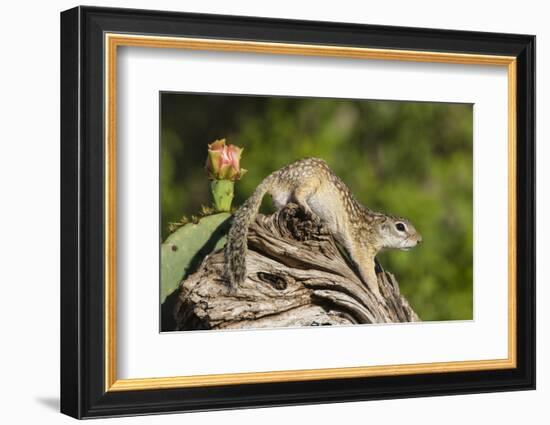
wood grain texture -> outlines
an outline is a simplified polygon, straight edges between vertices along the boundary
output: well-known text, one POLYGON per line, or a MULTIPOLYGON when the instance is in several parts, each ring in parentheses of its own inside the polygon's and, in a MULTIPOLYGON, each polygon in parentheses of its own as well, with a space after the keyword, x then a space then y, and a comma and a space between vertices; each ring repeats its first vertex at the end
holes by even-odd
POLYGON ((179 298, 174 311, 178 330, 217 329, 230 329, 338 325, 408 322, 420 320, 405 298, 400 293, 398 283, 392 274, 378 267, 378 280, 383 300, 376 297, 361 280, 354 268, 324 226, 312 220, 296 205, 290 204, 283 209, 271 215, 258 214, 249 231, 248 240, 249 249, 246 260, 248 273, 246 280, 238 289, 230 290, 223 277, 224 256, 222 251, 217 251, 206 257, 196 272, 181 282, 179 298))

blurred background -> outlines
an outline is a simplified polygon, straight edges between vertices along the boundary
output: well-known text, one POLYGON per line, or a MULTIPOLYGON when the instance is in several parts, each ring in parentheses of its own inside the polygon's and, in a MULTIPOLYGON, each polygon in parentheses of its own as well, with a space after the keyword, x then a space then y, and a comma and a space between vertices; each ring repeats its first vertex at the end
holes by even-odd
MULTIPOLYGON (((169 223, 180 221, 180 217, 198 214, 202 205, 210 205, 209 184, 204 168, 208 143, 220 138, 244 148, 241 165, 249 171, 236 185, 233 206, 238 206, 250 195, 261 180, 274 170, 303 157, 314 156, 324 159, 334 171, 349 187, 359 201, 372 209, 405 217, 411 220, 423 237, 423 245, 408 252, 389 250, 378 255, 383 268, 395 274, 403 293, 423 320, 461 320, 473 318, 473 204, 472 105, 420 102, 381 101, 170 93, 161 93, 161 215, 162 241, 169 233, 169 223)), ((261 210, 266 213, 273 211, 267 195, 261 210)))

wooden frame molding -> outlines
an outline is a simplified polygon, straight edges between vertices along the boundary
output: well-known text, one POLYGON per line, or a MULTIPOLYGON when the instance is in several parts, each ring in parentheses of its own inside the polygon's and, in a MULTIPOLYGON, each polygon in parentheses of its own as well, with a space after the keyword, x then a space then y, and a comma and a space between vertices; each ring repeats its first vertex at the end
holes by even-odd
POLYGON ((261 383, 401 375, 505 369, 515 368, 517 363, 516 340, 517 281, 516 274, 517 241, 516 168, 517 137, 516 120, 516 86, 517 82, 516 57, 507 56, 385 49, 379 49, 318 45, 169 37, 107 33, 104 37, 105 57, 105 174, 105 315, 105 391, 109 392, 261 383), (220 51, 351 58, 362 60, 367 59, 497 66, 507 67, 508 81, 508 255, 508 357, 504 359, 376 366, 262 372, 133 379, 118 379, 116 370, 117 356, 116 289, 117 264, 116 217, 117 200, 116 187, 117 142, 116 138, 117 54, 118 47, 123 46, 220 51))

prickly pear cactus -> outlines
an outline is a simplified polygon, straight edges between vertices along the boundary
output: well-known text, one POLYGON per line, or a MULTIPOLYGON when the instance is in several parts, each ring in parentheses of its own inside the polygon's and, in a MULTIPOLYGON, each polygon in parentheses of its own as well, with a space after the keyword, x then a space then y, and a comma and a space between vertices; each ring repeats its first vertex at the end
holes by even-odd
POLYGON ((169 236, 161 246, 161 302, 176 289, 181 280, 194 270, 207 254, 224 246, 226 241, 226 235, 229 228, 231 213, 219 213, 201 218, 197 223, 189 223, 181 227, 169 236))
POLYGON ((227 212, 231 210, 231 205, 234 195, 234 182, 229 180, 211 180, 211 191, 213 199, 214 209, 219 212, 227 212))

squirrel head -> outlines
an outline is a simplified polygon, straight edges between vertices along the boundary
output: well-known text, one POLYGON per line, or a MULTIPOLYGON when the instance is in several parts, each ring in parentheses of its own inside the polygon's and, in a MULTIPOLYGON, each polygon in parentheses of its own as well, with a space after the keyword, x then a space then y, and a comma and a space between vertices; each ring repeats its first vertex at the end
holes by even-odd
POLYGON ((374 226, 376 233, 377 244, 379 249, 393 249, 408 250, 416 246, 422 241, 422 237, 418 232, 410 221, 404 218, 393 216, 382 215, 375 220, 374 226))

